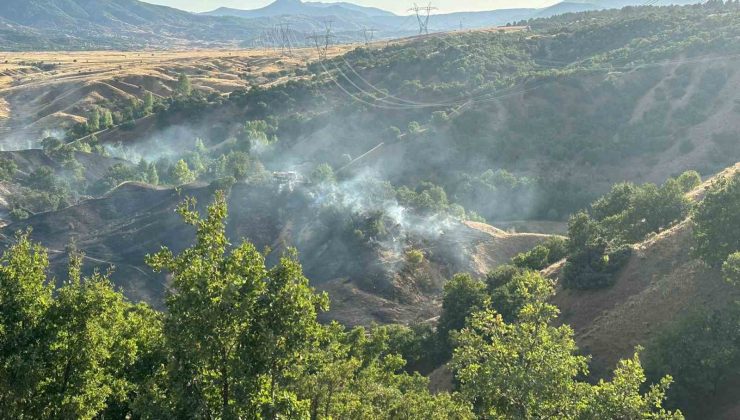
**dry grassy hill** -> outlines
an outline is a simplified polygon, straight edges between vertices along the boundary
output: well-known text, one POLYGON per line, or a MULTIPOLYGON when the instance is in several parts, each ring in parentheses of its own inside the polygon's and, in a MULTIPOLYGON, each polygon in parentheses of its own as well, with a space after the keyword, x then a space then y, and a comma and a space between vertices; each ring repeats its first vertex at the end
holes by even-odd
MULTIPOLYGON (((38 138, 44 130, 63 130, 78 122, 84 122, 92 106, 121 103, 133 97, 141 98, 147 90, 160 97, 167 97, 171 95, 179 73, 189 74, 194 88, 207 94, 214 92, 224 94, 256 84, 264 86, 285 81, 287 77, 279 75, 281 71, 292 71, 316 56, 315 49, 294 50, 294 55, 287 56, 274 51, 246 50, 139 51, 133 52, 98 51, 94 52, 29 52, 0 54, 0 139, 5 149, 26 147, 38 138)), ((337 47, 328 53, 334 55, 346 51, 348 47, 337 47)))
MULTIPOLYGON (((724 282, 720 272, 707 266, 692 255, 693 238, 691 219, 685 221, 632 247, 635 251, 624 269, 620 273, 614 286, 603 290, 583 291, 558 289, 554 302, 562 311, 561 321, 574 327, 579 348, 585 353, 592 355, 592 373, 596 378, 607 374, 619 359, 623 359, 632 354, 636 346, 646 344, 657 333, 697 308, 720 308, 737 301, 740 296, 736 288, 724 282)), ((708 404, 715 412, 712 418, 737 418, 740 408, 737 402, 737 388, 727 387, 731 395, 720 392, 717 397, 718 402, 708 404)), ((740 173, 740 163, 707 181, 687 195, 697 201, 702 199, 706 190, 716 179, 740 173)), ((545 270, 546 274, 554 278, 558 277, 562 268, 561 263, 545 270)))

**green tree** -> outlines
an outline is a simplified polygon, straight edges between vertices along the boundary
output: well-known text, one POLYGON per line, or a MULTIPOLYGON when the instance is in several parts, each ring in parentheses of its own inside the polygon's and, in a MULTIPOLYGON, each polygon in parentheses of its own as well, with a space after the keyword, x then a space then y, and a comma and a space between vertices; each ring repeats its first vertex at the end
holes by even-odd
POLYGON ((730 255, 724 263, 722 269, 723 274, 726 281, 734 285, 740 285, 740 252, 736 252, 730 255))
POLYGON ((93 108, 88 119, 88 124, 90 132, 95 132, 100 130, 101 116, 100 111, 97 107, 93 107, 93 108))
POLYGON ((323 163, 316 166, 312 172, 310 178, 313 183, 320 184, 331 184, 336 183, 336 177, 333 169, 328 163, 323 163))
POLYGON ((537 418, 575 418, 587 395, 587 385, 578 383, 573 379, 587 372, 587 358, 575 354, 576 346, 569 326, 554 327, 547 324, 555 318, 557 310, 550 305, 541 303, 524 307, 517 323, 507 324, 500 315, 491 310, 480 312, 473 315, 468 325, 457 337, 460 346, 454 350, 453 362, 462 395, 472 403, 478 416, 484 418, 532 419, 537 418))
POLYGON ((166 371, 167 383, 160 403, 169 406, 175 416, 220 418, 298 416, 307 409, 287 388, 287 372, 296 367, 313 338, 321 330, 315 316, 327 308, 327 296, 314 294, 302 272, 294 254, 287 254, 272 270, 265 267, 265 258, 252 244, 245 242, 230 250, 224 224, 227 214, 225 196, 219 192, 202 220, 192 199, 187 201, 178 209, 185 222, 196 227, 196 244, 175 257, 167 248, 146 259, 156 271, 166 271, 172 274, 172 291, 166 300, 168 311, 165 317, 165 337, 173 359, 166 371))
POLYGON ((696 171, 686 171, 677 178, 677 182, 681 185, 682 190, 687 193, 691 191, 700 185, 702 181, 700 174, 696 171))
POLYGON ((143 98, 143 103, 142 112, 146 115, 150 114, 153 112, 154 102, 154 96, 151 91, 146 91, 143 98))
POLYGON ((659 379, 658 383, 650 386, 645 394, 640 394, 641 388, 645 385, 646 377, 639 358, 639 348, 632 358, 620 361, 610 381, 600 380, 598 384, 591 388, 588 403, 578 418, 585 419, 639 419, 682 420, 683 416, 680 411, 671 412, 662 407, 672 379, 669 375, 659 379))
POLYGON ((132 373, 137 370, 141 375, 148 370, 141 367, 143 354, 161 330, 155 314, 147 307, 130 305, 113 287, 107 278, 97 273, 88 278, 81 278, 82 255, 71 254, 68 280, 52 295, 53 284, 46 276, 48 261, 46 251, 30 242, 27 234, 18 237, 17 243, 8 248, 0 260, 0 399, 0 409, 7 418, 69 418, 92 419, 112 405, 124 406, 129 397, 138 392, 132 373))
MULTIPOLYGON (((620 363, 610 383, 602 381, 594 386, 577 379, 588 374, 586 357, 578 355, 572 329, 566 325, 555 326, 558 309, 547 302, 554 293, 553 285, 536 273, 530 272, 528 277, 521 277, 525 292, 519 294, 528 297, 520 308, 515 322, 507 323, 495 310, 487 309, 473 314, 468 320, 466 327, 456 334, 457 347, 454 352, 452 363, 462 396, 470 401, 479 418, 525 419, 546 418, 572 419, 621 418, 681 419, 681 413, 668 412, 661 407, 671 377, 664 378, 644 395, 639 393, 645 377, 637 357, 620 363)), ((500 277, 506 277, 508 273, 501 273, 500 277)))
POLYGON ((196 178, 196 173, 192 171, 189 167, 187 163, 184 159, 180 159, 172 168, 171 177, 174 183, 180 185, 187 184, 193 182, 196 178))
POLYGON ((740 364, 740 309, 736 304, 726 308, 694 311, 658 333, 650 342, 646 352, 646 366, 650 377, 657 381, 660 376, 668 374, 675 376, 675 381, 669 393, 670 400, 673 405, 688 410, 717 393, 724 381, 738 373, 738 364, 740 364))
POLYGON ((448 351, 452 348, 452 344, 450 340, 450 333, 464 327, 466 319, 473 313, 485 309, 489 303, 485 284, 481 281, 474 278, 468 274, 458 274, 445 284, 443 295, 442 310, 437 327, 441 342, 447 346, 448 351))
POLYGON ((146 178, 146 182, 152 185, 158 185, 159 183, 159 178, 157 168, 155 163, 149 163, 147 167, 146 178))
POLYGON ((8 158, 0 157, 0 181, 10 181, 16 173, 17 169, 17 164, 13 160, 8 158))
POLYGON ((37 383, 44 379, 39 367, 36 348, 47 313, 53 302, 52 292, 54 287, 47 281, 48 254, 40 245, 31 243, 27 233, 18 236, 15 243, 5 249, 0 259, 0 412, 10 418, 21 418, 34 394, 37 383))
POLYGON ((178 77, 177 84, 176 83, 175 93, 182 96, 190 96, 192 92, 192 87, 191 82, 188 76, 184 73, 180 73, 178 77))
POLYGON ((102 118, 102 123, 101 121, 102 128, 106 128, 104 129, 110 128, 114 126, 113 115, 110 110, 106 109, 103 111, 102 118))
POLYGON ((473 417, 468 404, 457 396, 444 393, 433 395, 428 391, 428 380, 420 375, 403 372, 404 361, 389 348, 388 328, 374 328, 370 332, 360 327, 347 332, 341 325, 334 323, 325 327, 312 352, 307 357, 306 363, 296 375, 295 389, 299 396, 309 402, 310 419, 350 418, 356 419, 468 419, 473 417))
POLYGON ((719 178, 709 189, 705 197, 695 210, 693 217, 695 223, 694 230, 694 236, 696 243, 696 253, 710 265, 718 267, 725 262, 730 254, 740 250, 740 173, 733 176, 719 178))

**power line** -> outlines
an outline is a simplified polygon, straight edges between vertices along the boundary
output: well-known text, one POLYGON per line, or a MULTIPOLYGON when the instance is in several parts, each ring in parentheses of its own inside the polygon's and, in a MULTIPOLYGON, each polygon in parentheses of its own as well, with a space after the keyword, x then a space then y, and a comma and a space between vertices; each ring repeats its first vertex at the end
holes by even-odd
POLYGON ((419 33, 420 35, 429 33, 428 28, 431 12, 439 9, 432 6, 431 2, 426 6, 421 7, 414 3, 414 6, 407 11, 416 13, 417 20, 419 24, 419 33))

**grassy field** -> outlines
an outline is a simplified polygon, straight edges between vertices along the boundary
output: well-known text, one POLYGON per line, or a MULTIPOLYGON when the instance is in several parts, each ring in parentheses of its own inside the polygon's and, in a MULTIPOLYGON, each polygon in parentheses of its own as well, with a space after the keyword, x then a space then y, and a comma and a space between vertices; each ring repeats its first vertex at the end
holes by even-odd
MULTIPOLYGON (((292 71, 319 57, 315 49, 299 49, 287 56, 278 51, 264 50, 210 50, 117 52, 113 51, 73 52, 29 52, 0 54, 0 142, 12 133, 13 137, 36 138, 45 130, 65 129, 75 122, 83 121, 92 105, 102 105, 125 101, 131 97, 141 98, 147 90, 160 97, 169 97, 180 73, 188 74, 194 87, 207 94, 215 92, 225 94, 237 89, 283 82, 289 78, 292 71)), ((354 46, 337 46, 327 53, 334 56, 345 52, 354 46)))

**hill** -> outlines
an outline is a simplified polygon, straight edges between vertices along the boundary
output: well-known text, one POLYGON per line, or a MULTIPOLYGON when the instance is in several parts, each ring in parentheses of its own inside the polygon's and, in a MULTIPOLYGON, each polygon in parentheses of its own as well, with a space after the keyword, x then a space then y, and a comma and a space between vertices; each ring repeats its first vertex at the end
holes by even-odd
POLYGON ((276 17, 287 15, 298 15, 316 17, 334 17, 354 19, 359 19, 373 17, 384 17, 395 16, 394 14, 377 8, 365 7, 360 6, 349 3, 335 3, 303 2, 300 0, 278 0, 262 8, 251 10, 243 10, 223 7, 209 12, 202 13, 203 15, 212 16, 233 16, 247 18, 253 18, 276 17))
MULTIPOLYGON (((632 255, 618 274, 614 285, 603 290, 580 291, 559 287, 553 302, 562 310, 561 321, 575 328, 577 342, 581 351, 592 355, 592 375, 596 378, 605 374, 616 361, 632 353, 637 345, 645 346, 649 356, 656 344, 654 339, 697 313, 718 313, 733 309, 740 296, 736 287, 727 283, 718 268, 712 268, 697 258, 694 252, 693 221, 689 218, 662 232, 632 246, 632 255)), ((738 379, 735 372, 728 372, 728 376, 716 385, 718 390, 697 406, 689 407, 693 416, 703 413, 711 418, 733 418, 738 411, 737 401, 738 391, 734 385, 738 379)), ((705 191, 720 179, 734 176, 740 172, 740 164, 736 164, 706 181, 686 196, 697 203, 703 199, 705 191)), ((544 273, 555 279, 562 279, 563 263, 545 269, 544 273)), ((678 376, 684 372, 677 372, 673 374, 678 376)))
POLYGON ((13 27, 6 26, 3 50, 24 49, 40 50, 87 49, 96 48, 124 49, 181 45, 187 43, 204 46, 210 44, 237 44, 240 40, 252 38, 259 30, 260 24, 239 19, 198 16, 168 7, 149 4, 135 0, 106 0, 93 2, 82 0, 8 0, 0 4, 0 17, 13 27))
MULTIPOLYGON (((393 244, 358 245, 341 233, 342 225, 316 215, 311 198, 301 189, 287 195, 275 195, 279 184, 272 180, 263 186, 233 185, 230 195, 229 237, 245 238, 256 244, 259 249, 270 247, 275 258, 288 247, 297 247, 307 275, 318 289, 328 291, 334 303, 326 317, 351 325, 368 325, 374 322, 410 322, 435 317, 439 310, 439 295, 447 278, 456 272, 467 271, 481 275, 519 253, 531 248, 549 236, 538 234, 509 234, 483 224, 450 222, 443 232, 434 235, 400 231, 394 235, 393 244), (411 249, 422 249, 425 255, 421 263, 409 263, 404 253, 411 249), (283 209, 280 215, 275 212, 276 208, 283 209)), ((66 263, 65 250, 71 239, 86 256, 86 269, 116 267, 112 278, 131 299, 161 306, 167 281, 147 268, 143 261, 146 255, 157 251, 163 245, 179 251, 191 242, 192 230, 181 223, 173 210, 186 197, 194 197, 203 205, 210 201, 215 188, 195 185, 179 189, 153 187, 138 183, 125 183, 102 197, 88 200, 58 211, 39 214, 4 228, 1 233, 8 239, 17 231, 32 227, 32 236, 52 251, 52 268, 60 281, 65 277, 66 263)))

